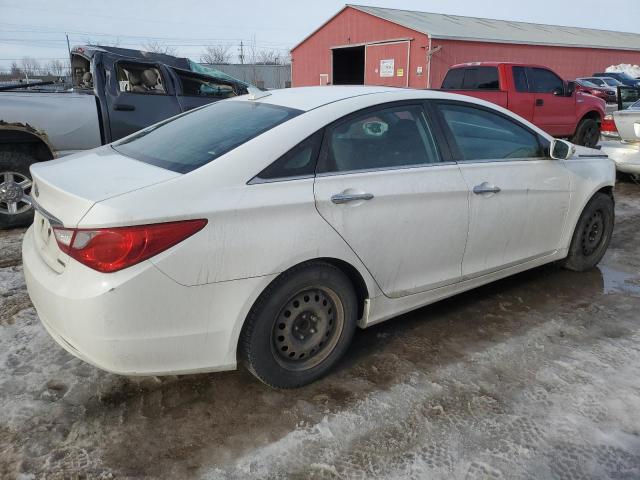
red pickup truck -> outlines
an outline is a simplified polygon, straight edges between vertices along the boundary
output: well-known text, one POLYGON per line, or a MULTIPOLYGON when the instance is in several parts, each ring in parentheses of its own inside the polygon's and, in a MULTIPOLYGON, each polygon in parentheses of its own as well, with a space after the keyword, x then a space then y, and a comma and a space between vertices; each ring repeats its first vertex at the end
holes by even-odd
POLYGON ((599 138, 599 127, 605 115, 605 102, 597 97, 576 90, 574 82, 567 82, 547 67, 535 65, 501 62, 474 62, 455 65, 450 68, 443 81, 441 89, 487 100, 508 109, 524 118, 555 137, 569 138, 572 143, 592 147, 597 145, 599 138))

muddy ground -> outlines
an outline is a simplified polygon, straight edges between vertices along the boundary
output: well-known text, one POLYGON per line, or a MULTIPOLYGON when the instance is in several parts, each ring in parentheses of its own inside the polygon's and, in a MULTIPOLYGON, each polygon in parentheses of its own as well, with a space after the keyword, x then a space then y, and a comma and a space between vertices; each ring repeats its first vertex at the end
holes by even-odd
POLYGON ((330 479, 354 478, 517 479, 640 478, 640 186, 625 182, 617 187, 617 223, 611 247, 600 267, 582 275, 547 266, 481 288, 358 333, 348 356, 331 376, 308 387, 286 392, 267 389, 244 371, 163 378, 126 378, 104 373, 70 356, 53 342, 43 330, 26 294, 18 250, 22 232, 0 233, 0 478, 75 478, 330 479))

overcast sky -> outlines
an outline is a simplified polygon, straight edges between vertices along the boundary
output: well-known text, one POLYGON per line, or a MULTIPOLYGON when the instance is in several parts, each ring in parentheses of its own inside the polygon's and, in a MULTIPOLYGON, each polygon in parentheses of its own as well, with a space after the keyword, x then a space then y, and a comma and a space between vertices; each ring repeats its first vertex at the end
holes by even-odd
MULTIPOLYGON (((284 53, 343 7, 344 2, 332 0, 300 1, 290 0, 274 0, 263 2, 253 0, 233 1, 157 0, 153 1, 113 0, 96 1, 0 0, 0 69, 7 69, 14 59, 18 61, 25 56, 36 57, 41 64, 53 59, 68 59, 65 32, 69 33, 71 44, 117 42, 121 47, 140 48, 151 40, 173 46, 180 55, 198 59, 205 45, 230 45, 235 61, 240 40, 247 44, 254 40, 257 48, 276 49, 284 53)), ((461 15, 615 30, 640 33, 640 0, 583 0, 569 1, 547 0, 522 1, 518 0, 451 0, 444 2, 409 0, 367 0, 361 4, 461 15)))

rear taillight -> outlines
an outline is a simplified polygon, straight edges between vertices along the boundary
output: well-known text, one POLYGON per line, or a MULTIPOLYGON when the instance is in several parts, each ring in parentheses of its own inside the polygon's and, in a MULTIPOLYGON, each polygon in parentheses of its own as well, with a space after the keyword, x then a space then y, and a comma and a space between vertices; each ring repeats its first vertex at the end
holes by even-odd
POLYGON ((76 229, 54 228, 55 237, 59 247, 62 251, 79 262, 99 272, 110 273, 129 267, 154 256, 181 242, 199 231, 208 223, 206 219, 184 221, 126 227, 119 227, 99 229, 76 229))
POLYGON ((601 134, 608 136, 617 136, 618 132, 613 115, 606 115, 603 120, 601 124, 601 134))

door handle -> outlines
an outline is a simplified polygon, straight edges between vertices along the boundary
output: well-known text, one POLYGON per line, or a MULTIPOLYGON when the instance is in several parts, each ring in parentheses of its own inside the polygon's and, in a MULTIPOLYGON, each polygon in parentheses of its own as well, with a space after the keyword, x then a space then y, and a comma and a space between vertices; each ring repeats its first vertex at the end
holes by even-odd
POLYGON ((473 193, 476 194, 494 193, 498 193, 502 190, 499 187, 492 185, 487 182, 483 182, 482 184, 474 186, 473 189, 473 193))
POLYGON ((544 100, 542 99, 536 99, 535 105, 538 106, 543 106, 544 104, 544 100))
POLYGON ((331 201, 335 204, 342 204, 354 201, 366 200, 367 201, 373 199, 374 195, 370 193, 352 193, 354 194, 346 193, 339 193, 341 194, 336 194, 331 197, 331 201))
POLYGON ((133 111, 135 110, 135 106, 134 105, 126 104, 114 104, 113 109, 119 111, 133 111))

